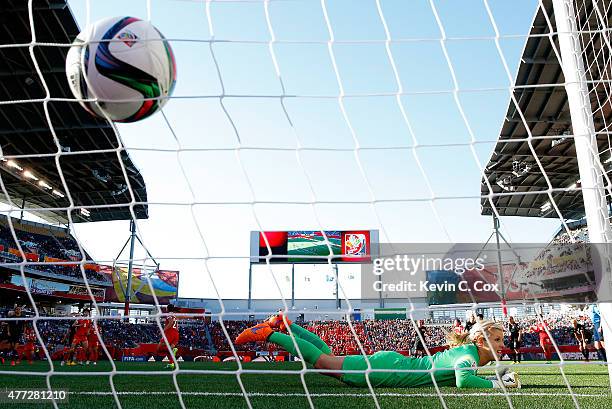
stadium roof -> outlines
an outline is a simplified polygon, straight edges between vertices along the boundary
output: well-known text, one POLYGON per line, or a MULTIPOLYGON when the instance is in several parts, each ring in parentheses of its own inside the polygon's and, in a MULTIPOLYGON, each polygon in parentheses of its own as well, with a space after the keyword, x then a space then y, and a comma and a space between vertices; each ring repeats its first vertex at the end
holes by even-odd
MULTIPOLYGON (((569 108, 564 85, 564 78, 555 49, 558 45, 556 34, 549 38, 550 28, 543 11, 540 7, 534 19, 522 56, 513 91, 519 110, 511 99, 494 152, 485 169, 485 175, 496 195, 492 200, 501 216, 560 217, 551 206, 546 205, 550 198, 545 192, 548 187, 544 172, 554 189, 566 189, 570 187, 580 186, 578 166, 573 139, 569 108), (526 139, 529 135, 525 123, 533 137, 531 145, 543 168, 542 172, 526 139)), ((586 61, 597 62, 588 66, 589 88, 601 161, 605 166, 609 166, 610 144, 608 129, 612 116, 609 85, 610 79, 609 50, 601 46, 601 36, 593 35, 589 38, 583 37, 583 51, 586 55, 586 61)), ((581 191, 556 191, 551 194, 564 219, 577 219, 583 217, 584 211, 581 191)), ((585 0, 579 10, 578 20, 581 27, 597 25, 590 0, 585 0)), ((481 202, 483 215, 492 215, 491 202, 485 197, 490 192, 484 178, 481 182, 481 202)), ((556 30, 551 0, 544 0, 543 5, 554 31, 556 30)), ((609 22, 612 17, 610 0, 599 2, 599 7, 609 22)), ((610 167, 605 170, 610 174, 610 167)))
MULTIPOLYGON (((146 202, 147 197, 144 179, 124 150, 119 150, 119 138, 107 121, 94 118, 75 102, 51 100, 47 102, 48 116, 56 135, 52 134, 45 112, 45 89, 31 56, 29 44, 32 40, 27 0, 1 0, 0 5, 0 59, 3 63, 0 69, 0 142, 3 158, 0 168, 0 177, 8 196, 0 192, 0 201, 8 203, 9 196, 14 205, 36 210, 31 212, 50 222, 68 223, 66 210, 71 196, 75 206, 90 206, 123 205, 118 207, 89 208, 89 216, 82 215, 80 211, 72 211, 72 222, 82 222, 131 219, 129 204, 132 200, 130 189, 136 202, 146 202), (26 170, 39 179, 23 177, 26 170), (61 183, 60 168, 65 180, 66 187, 61 183), (1 47, 7 45, 22 44, 18 47, 1 47), (24 157, 10 158, 15 155, 28 155, 24 157), (17 101, 7 105, 5 101, 17 101), (43 186, 40 181, 46 182, 47 186, 43 186)), ((33 16, 36 42, 70 44, 79 32, 79 28, 65 0, 33 0, 33 16)), ((40 45, 31 48, 52 98, 73 98, 67 83, 64 65, 68 47, 40 45)), ((137 205, 133 207, 137 218, 148 218, 147 205, 137 205)))

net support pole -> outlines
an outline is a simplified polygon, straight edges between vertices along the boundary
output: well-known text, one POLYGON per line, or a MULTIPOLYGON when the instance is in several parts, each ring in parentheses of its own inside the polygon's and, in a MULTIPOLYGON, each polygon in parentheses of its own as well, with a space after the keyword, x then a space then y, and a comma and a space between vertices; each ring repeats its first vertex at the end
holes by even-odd
POLYGON ((125 317, 129 315, 129 312, 131 296, 132 291, 131 290, 132 281, 133 265, 134 252, 136 236, 136 227, 135 223, 132 219, 130 222, 130 247, 128 269, 128 274, 126 288, 125 296, 124 313, 125 317))
POLYGON ((337 310, 342 308, 341 304, 341 300, 339 294, 339 272, 338 265, 334 263, 335 279, 335 284, 336 302, 336 306, 337 310))
MULTIPOLYGON (((612 243, 612 230, 610 225, 605 193, 605 186, 601 169, 592 111, 586 79, 582 50, 573 0, 552 0, 556 23, 563 71, 565 78, 565 88, 567 93, 582 189, 583 198, 590 243, 596 243, 607 244, 612 243)), ((612 304, 608 302, 599 304, 602 317, 604 336, 608 341, 607 350, 608 356, 612 351, 611 345, 612 337, 612 304)), ((609 294, 611 283, 610 277, 602 276, 597 298, 602 299, 602 294, 609 294)), ((607 263, 610 259, 609 254, 602 254, 601 263, 607 263)), ((601 268, 602 274, 606 274, 609 270, 602 264, 601 268)), ((600 246, 606 251, 610 246, 600 246)), ((612 366, 608 366, 609 371, 612 375, 612 366)), ((610 382, 612 388, 612 376, 610 376, 610 382)))
POLYGON ((504 278, 504 272, 503 268, 501 251, 499 227, 500 227, 499 219, 497 217, 494 212, 493 217, 494 232, 496 239, 497 264, 498 272, 498 281, 500 292, 500 300, 504 317, 506 316, 506 296, 504 278))
POLYGON ((378 276, 378 280, 380 281, 380 285, 381 291, 378 292, 379 296, 379 308, 383 308, 385 304, 384 303, 382 287, 383 282, 383 278, 384 274, 382 274, 378 276))
POLYGON ((253 264, 249 262, 248 282, 248 293, 247 310, 251 312, 252 304, 252 274, 253 264))
POLYGON ((26 200, 26 196, 24 195, 22 199, 21 209, 20 216, 20 223, 23 222, 24 211, 25 207, 26 200))
POLYGON ((295 308, 295 264, 292 264, 291 267, 291 305, 292 309, 295 308))

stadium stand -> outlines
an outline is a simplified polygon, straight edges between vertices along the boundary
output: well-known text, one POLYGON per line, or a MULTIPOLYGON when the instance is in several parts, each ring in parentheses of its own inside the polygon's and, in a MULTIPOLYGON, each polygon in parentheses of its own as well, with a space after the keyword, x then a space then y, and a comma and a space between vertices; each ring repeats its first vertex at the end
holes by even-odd
MULTIPOLYGON (((44 262, 49 263, 44 265, 30 264, 27 268, 63 276, 67 276, 82 279, 81 271, 78 265, 62 265, 56 263, 79 261, 83 258, 76 240, 70 235, 60 229, 49 226, 42 227, 28 222, 20 222, 15 219, 11 220, 19 245, 16 243, 6 218, 2 217, 0 221, 0 261, 7 263, 21 263, 24 255, 29 262, 44 262), (23 255, 19 250, 20 245, 23 255)), ((95 263, 85 264, 86 277, 90 280, 101 282, 108 282, 108 278, 104 275, 97 272, 95 263)), ((85 253, 85 260, 92 260, 89 255, 85 253)))
MULTIPOLYGON (((370 354, 382 350, 392 350, 407 354, 413 354, 416 339, 415 324, 411 320, 368 320, 352 323, 356 334, 366 353, 370 354)), ((125 353, 136 354, 143 350, 145 354, 154 355, 153 346, 159 342, 162 334, 156 322, 137 324, 118 319, 104 319, 97 322, 102 331, 104 342, 115 358, 120 359, 125 353)), ((225 355, 231 355, 229 344, 219 321, 207 322, 192 320, 184 320, 179 325, 180 335, 179 349, 181 355, 188 357, 203 353, 225 355)), ((301 325, 320 336, 337 355, 348 355, 361 353, 347 321, 307 321, 301 325)), ((572 320, 576 318, 583 322, 588 329, 592 330, 592 324, 586 315, 579 309, 568 312, 551 311, 543 316, 549 327, 552 336, 562 350, 574 350, 568 347, 577 345, 572 332, 572 320)), ((37 322, 37 327, 51 355, 57 357, 65 347, 62 340, 72 320, 47 320, 43 318, 37 322)), ((446 320, 436 321, 428 320, 425 325, 424 337, 426 345, 432 353, 442 349, 446 343, 446 335, 451 329, 451 324, 446 320)), ((266 353, 271 355, 279 350, 271 344, 256 344, 236 345, 236 351, 242 353, 266 353)), ((234 339, 241 331, 252 325, 252 321, 237 320, 222 322, 230 338, 234 339)), ((523 349, 527 352, 538 353, 539 343, 538 334, 526 332, 523 335, 523 349)), ((516 319, 520 326, 526 330, 539 322, 537 316, 526 316, 516 319)), ((8 315, 9 307, 2 307, 0 311, 0 319, 8 315)))
MULTIPOLYGON (((581 243, 589 243, 589 235, 586 220, 582 219, 577 221, 567 223, 567 227, 569 228, 569 233, 564 226, 560 227, 558 232, 555 235, 550 244, 558 244, 581 243)), ((612 217, 610 220, 612 224, 612 217)))
POLYGON ((558 234, 554 238, 551 243, 554 244, 565 244, 573 242, 582 242, 587 243, 589 242, 588 233, 588 229, 586 225, 585 225, 569 232, 563 231, 558 234))

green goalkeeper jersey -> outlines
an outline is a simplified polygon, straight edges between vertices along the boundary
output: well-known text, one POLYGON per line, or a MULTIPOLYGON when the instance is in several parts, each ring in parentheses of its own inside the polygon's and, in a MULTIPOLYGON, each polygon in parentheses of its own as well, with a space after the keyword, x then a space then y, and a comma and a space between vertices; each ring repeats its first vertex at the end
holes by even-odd
MULTIPOLYGON (((432 374, 438 386, 455 386, 461 388, 493 388, 493 381, 476 376, 479 359, 476 344, 467 344, 421 358, 407 357, 393 351, 382 351, 367 357, 372 369, 380 370, 385 369, 391 371, 373 371, 369 373, 370 384, 374 387, 408 387, 433 385, 432 374)), ((342 369, 365 371, 368 367, 365 356, 361 355, 345 356, 342 369)), ((353 386, 367 387, 365 372, 360 373, 345 373, 342 378, 343 382, 353 386)))

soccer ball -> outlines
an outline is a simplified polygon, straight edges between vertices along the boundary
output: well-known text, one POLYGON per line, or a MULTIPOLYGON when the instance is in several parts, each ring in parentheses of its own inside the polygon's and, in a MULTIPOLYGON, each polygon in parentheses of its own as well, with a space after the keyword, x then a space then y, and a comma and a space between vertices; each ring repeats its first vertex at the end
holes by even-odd
POLYGON ((114 17, 101 20, 88 27, 77 36, 68 52, 66 60, 66 72, 71 91, 85 109, 94 115, 119 122, 132 122, 141 120, 153 114, 163 106, 173 91, 176 79, 176 70, 175 59, 170 45, 156 28, 148 22, 132 17, 114 17), (96 98, 96 103, 83 100, 96 98))

